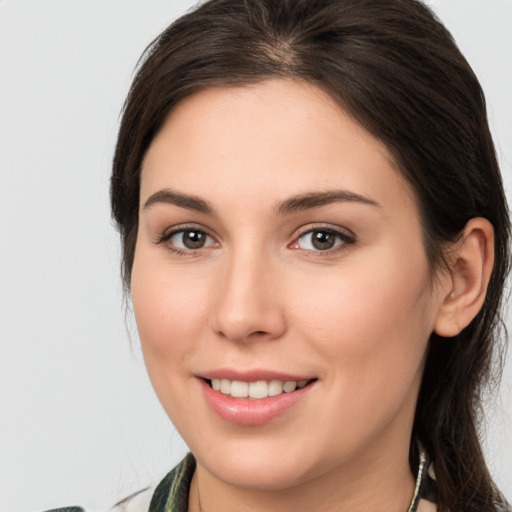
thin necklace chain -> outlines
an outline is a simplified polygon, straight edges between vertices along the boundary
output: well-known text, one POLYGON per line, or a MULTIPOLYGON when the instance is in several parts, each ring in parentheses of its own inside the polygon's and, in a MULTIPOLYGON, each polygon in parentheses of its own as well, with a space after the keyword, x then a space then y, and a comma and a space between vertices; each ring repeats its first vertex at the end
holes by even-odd
POLYGON ((197 483, 197 492, 198 498, 199 512, 203 512, 201 504, 200 490, 199 483, 199 476, 198 474, 197 483))

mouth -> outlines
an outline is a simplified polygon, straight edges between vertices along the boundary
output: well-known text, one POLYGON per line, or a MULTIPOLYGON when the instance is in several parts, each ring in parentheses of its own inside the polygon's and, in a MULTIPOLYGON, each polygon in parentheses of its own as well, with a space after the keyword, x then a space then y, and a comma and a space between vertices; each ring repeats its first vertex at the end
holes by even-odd
POLYGON ((214 378, 210 379, 204 379, 208 386, 214 390, 228 397, 241 399, 260 400, 281 395, 287 393, 291 393, 304 388, 310 385, 317 380, 316 378, 299 380, 290 380, 284 381, 275 379, 271 380, 260 380, 249 382, 224 378, 214 378))
POLYGON ((309 403, 306 397, 313 393, 319 378, 310 378, 300 375, 293 375, 258 369, 241 372, 230 369, 217 369, 202 375, 198 376, 206 403, 223 421, 241 426, 256 426, 266 424, 280 417, 286 418, 286 413, 289 409, 299 407, 301 403, 309 403))

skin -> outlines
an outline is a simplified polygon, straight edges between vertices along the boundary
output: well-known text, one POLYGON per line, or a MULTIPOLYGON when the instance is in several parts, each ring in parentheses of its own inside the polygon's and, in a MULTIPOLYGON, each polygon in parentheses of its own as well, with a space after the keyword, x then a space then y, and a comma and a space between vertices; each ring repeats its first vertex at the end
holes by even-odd
MULTIPOLYGON (((198 510, 199 493, 203 512, 256 510, 289 511, 407 511, 415 484, 408 463, 411 428, 429 335, 440 325, 449 330, 456 324, 456 300, 466 292, 464 279, 453 297, 453 276, 445 271, 433 285, 423 245, 417 201, 409 185, 401 178, 387 149, 320 90, 311 85, 287 80, 269 80, 249 87, 207 89, 188 98, 174 109, 147 152, 142 168, 140 220, 131 284, 133 304, 148 372, 160 402, 198 460, 190 497, 190 510, 198 510), (314 377, 318 379, 300 402, 267 424, 243 427, 223 420, 206 404, 198 375, 215 368, 264 369, 314 377), (344 190, 369 201, 339 200, 318 206, 276 213, 279 205, 298 195, 344 190), (157 199, 154 194, 168 190, 200 198, 211 206, 215 213, 200 212, 181 201, 181 206, 157 199), (204 247, 188 250, 180 233, 162 242, 162 237, 185 226, 208 234, 204 247), (316 250, 307 231, 338 230, 332 250, 316 250)), ((475 252, 485 253, 487 240, 474 239, 475 252)))

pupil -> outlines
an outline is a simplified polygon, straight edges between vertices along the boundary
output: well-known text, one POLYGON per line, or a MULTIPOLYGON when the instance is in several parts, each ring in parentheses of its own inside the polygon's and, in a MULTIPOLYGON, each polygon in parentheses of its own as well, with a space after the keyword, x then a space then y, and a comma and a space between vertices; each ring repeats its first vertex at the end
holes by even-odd
POLYGON ((312 243, 315 248, 321 250, 325 250, 329 249, 333 247, 335 242, 335 237, 332 233, 318 231, 313 233, 312 239, 312 243))
POLYGON ((205 238, 204 233, 197 231, 188 231, 183 234, 183 242, 186 247, 190 249, 195 249, 203 247, 205 242, 205 238))

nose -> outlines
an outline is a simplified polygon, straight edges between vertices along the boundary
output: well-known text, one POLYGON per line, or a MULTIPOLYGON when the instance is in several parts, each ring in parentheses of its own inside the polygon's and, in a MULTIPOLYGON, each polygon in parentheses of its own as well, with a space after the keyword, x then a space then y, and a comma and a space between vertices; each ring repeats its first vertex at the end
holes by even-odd
POLYGON ((256 252, 244 255, 233 256, 230 261, 225 262, 225 267, 218 277, 218 292, 216 304, 212 313, 211 327, 217 335, 236 342, 245 342, 259 340, 272 340, 280 338, 286 330, 286 322, 284 312, 284 306, 281 300, 279 272, 271 263, 256 252))

